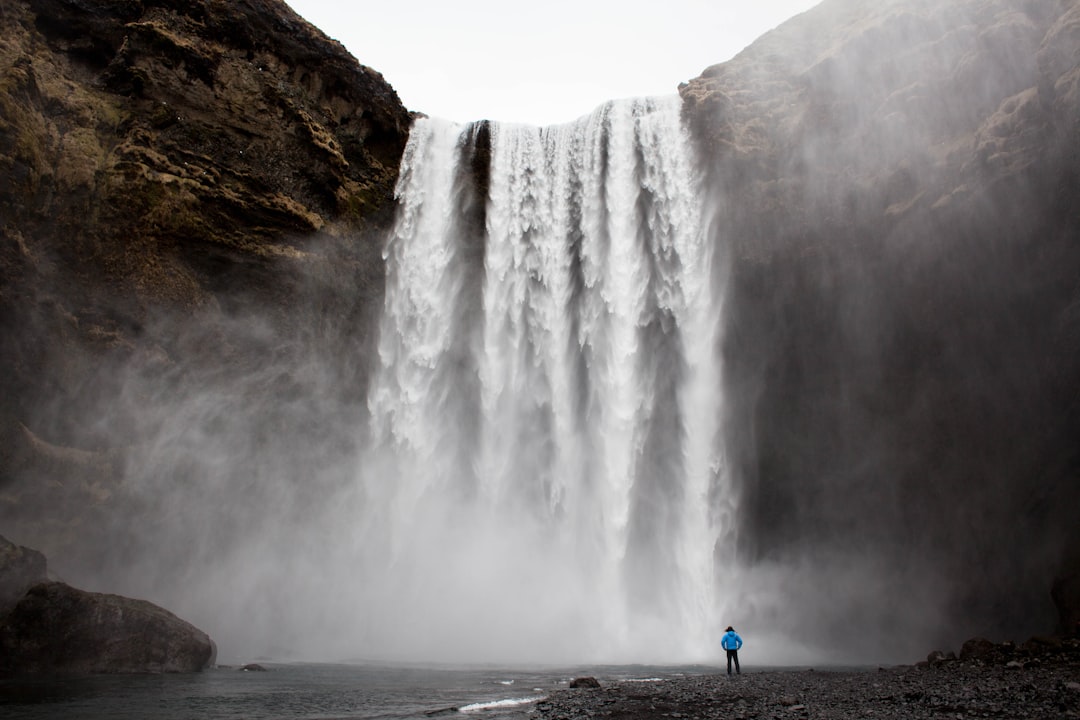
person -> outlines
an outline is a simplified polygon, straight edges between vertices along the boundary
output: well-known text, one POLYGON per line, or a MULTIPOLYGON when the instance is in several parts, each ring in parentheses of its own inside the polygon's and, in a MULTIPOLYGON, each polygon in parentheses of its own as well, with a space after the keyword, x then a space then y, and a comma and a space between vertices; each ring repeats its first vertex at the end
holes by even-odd
POLYGON ((743 646, 743 640, 733 628, 732 626, 728 626, 723 637, 721 642, 722 648, 726 651, 727 661, 727 673, 730 677, 732 673, 732 664, 734 660, 735 669, 737 674, 741 674, 741 670, 739 665, 738 650, 743 646))

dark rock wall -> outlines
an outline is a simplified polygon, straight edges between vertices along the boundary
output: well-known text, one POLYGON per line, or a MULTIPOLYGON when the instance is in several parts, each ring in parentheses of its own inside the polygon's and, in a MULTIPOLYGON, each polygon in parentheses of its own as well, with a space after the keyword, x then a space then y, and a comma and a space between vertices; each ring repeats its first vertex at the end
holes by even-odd
MULTIPOLYGON (((238 459, 251 459, 271 445, 301 466, 350 441, 341 423, 317 421, 361 412, 373 317, 383 288, 381 244, 393 212, 392 192, 411 119, 389 84, 277 0, 229 2, 1 0, 0 10, 0 285, 0 521, 10 533, 60 559, 87 534, 100 533, 124 479, 138 476, 165 423, 186 421, 213 435, 243 425, 248 444, 235 450, 238 459), (183 401, 202 395, 215 396, 219 405, 194 408, 183 401)), ((191 449, 176 442, 168 482, 181 485, 207 472, 191 449)))
MULTIPOLYGON (((742 499, 738 554, 749 563, 815 569, 780 588, 800 611, 774 619, 777 630, 834 643, 878 642, 864 628, 892 624, 896 635, 917 627, 921 607, 947 607, 949 618, 927 617, 926 627, 954 629, 942 646, 971 635, 1041 631, 1056 620, 1051 596, 1075 599, 1080 416, 1080 244, 1080 3, 1065 0, 827 1, 681 88, 701 151, 724 303, 725 427, 732 453, 727 460, 742 499)), ((147 585, 244 542, 250 528, 301 526, 330 483, 349 481, 333 460, 349 455, 364 408, 365 376, 383 279, 381 244, 393 213, 392 190, 411 119, 388 84, 278 1, 0 0, 0 501, 0 527, 77 573, 100 578, 138 558, 155 558, 138 576, 147 585)), ((1078 616, 1059 602, 1062 621, 1078 616)))
POLYGON ((34 550, 13 544, 0 535, 0 619, 8 613, 31 587, 47 580, 46 568, 47 564, 44 555, 34 550))
POLYGON ((1080 362, 1077 317, 1080 220, 1080 4, 1074 2, 826 2, 766 36, 731 62, 710 68, 681 89, 706 165, 714 220, 710 233, 727 258, 715 280, 726 288, 724 356, 729 463, 742 499, 738 550, 747 562, 819 567, 805 586, 792 581, 796 613, 777 622, 810 637, 878 641, 866 627, 914 627, 944 604, 948 617, 928 621, 947 643, 974 634, 1029 633, 1055 625, 1050 590, 1077 535, 1080 362), (852 567, 861 590, 835 589, 852 567), (871 597, 856 612, 844 595, 871 597))

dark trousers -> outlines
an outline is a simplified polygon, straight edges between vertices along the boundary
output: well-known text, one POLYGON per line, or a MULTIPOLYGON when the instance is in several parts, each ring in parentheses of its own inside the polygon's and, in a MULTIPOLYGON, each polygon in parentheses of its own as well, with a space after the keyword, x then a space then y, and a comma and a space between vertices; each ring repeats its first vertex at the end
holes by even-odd
POLYGON ((741 670, 739 666, 738 650, 726 649, 727 661, 727 673, 730 675, 732 671, 732 662, 734 662, 736 673, 741 674, 741 670))

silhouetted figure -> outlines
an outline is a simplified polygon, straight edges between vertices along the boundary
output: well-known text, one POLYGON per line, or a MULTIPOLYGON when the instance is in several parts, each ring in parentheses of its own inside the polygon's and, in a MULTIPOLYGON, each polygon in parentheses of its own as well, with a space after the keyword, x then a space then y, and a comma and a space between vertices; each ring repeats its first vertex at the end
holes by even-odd
POLYGON ((741 670, 739 665, 738 650, 743 646, 743 639, 734 631, 733 627, 728 626, 723 637, 721 642, 722 648, 726 651, 727 661, 727 672, 729 676, 732 674, 732 664, 734 660, 735 670, 737 674, 741 674, 741 670))

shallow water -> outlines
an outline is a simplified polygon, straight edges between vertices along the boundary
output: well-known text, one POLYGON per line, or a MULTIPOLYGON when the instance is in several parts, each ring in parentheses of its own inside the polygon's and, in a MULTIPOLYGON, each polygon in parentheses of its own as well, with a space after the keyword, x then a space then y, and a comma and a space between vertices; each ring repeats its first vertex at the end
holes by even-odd
POLYGON ((8 720, 52 720, 60 718, 127 720, 306 719, 385 718, 390 719, 477 716, 487 718, 523 717, 551 691, 566 686, 571 678, 584 675, 596 676, 603 684, 645 681, 713 672, 717 669, 702 666, 682 667, 621 666, 582 668, 495 668, 391 667, 354 664, 265 664, 267 672, 249 672, 223 667, 196 674, 173 675, 95 676, 76 678, 25 679, 0 681, 0 716, 8 720))

